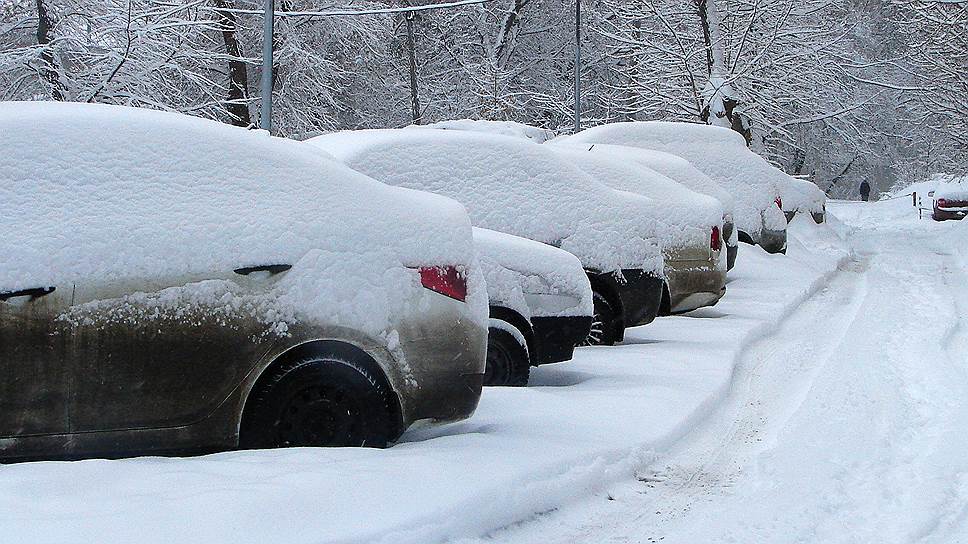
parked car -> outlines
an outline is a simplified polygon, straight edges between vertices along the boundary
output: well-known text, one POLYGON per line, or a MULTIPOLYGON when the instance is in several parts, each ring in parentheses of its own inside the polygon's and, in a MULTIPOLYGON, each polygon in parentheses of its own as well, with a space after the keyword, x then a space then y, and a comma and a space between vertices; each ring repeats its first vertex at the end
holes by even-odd
POLYGON ((550 246, 515 236, 474 227, 474 240, 486 282, 490 305, 487 362, 484 385, 527 385, 531 367, 570 360, 576 346, 582 343, 589 333, 593 315, 593 296, 589 281, 580 262, 574 255, 550 246))
POLYGON ((666 289, 659 315, 681 313, 716 304, 726 292, 726 260, 722 235, 723 206, 718 200, 692 191, 663 175, 629 158, 639 150, 617 146, 597 145, 591 151, 588 146, 563 143, 548 146, 599 181, 615 189, 631 192, 648 198, 652 206, 649 216, 662 226, 657 231, 665 262, 666 289))
POLYGON ((788 223, 792 221, 797 213, 808 213, 816 223, 821 225, 825 220, 825 213, 826 195, 822 190, 809 180, 790 176, 784 181, 778 180, 778 186, 780 190, 781 206, 788 223))
POLYGON ((516 138, 470 131, 405 129, 348 131, 323 135, 309 140, 355 169, 387 183, 437 193, 458 200, 466 206, 474 225, 552 245, 577 256, 588 274, 594 294, 595 320, 589 337, 593 343, 613 343, 622 339, 626 327, 650 323, 658 313, 664 288, 663 261, 647 199, 608 188, 558 156, 551 149, 516 138))
POLYGON ((114 106, 41 102, 0 102, 0 232, 4 265, 0 270, 0 457, 6 459, 196 453, 223 449, 338 445, 387 446, 415 422, 446 422, 469 417, 478 405, 485 365, 487 298, 468 216, 458 203, 438 196, 386 186, 323 157, 308 145, 178 114, 114 106))
POLYGON ((947 176, 936 176, 938 182, 935 190, 928 195, 933 197, 932 217, 935 221, 956 220, 962 220, 968 213, 968 177, 958 178, 947 176))
POLYGON ((691 123, 647 121, 606 124, 588 129, 563 139, 573 143, 612 144, 651 149, 672 153, 686 159, 730 193, 736 201, 734 217, 740 241, 759 245, 772 254, 786 251, 786 222, 781 209, 778 180, 787 180, 787 176, 747 148, 744 140, 737 132, 725 128, 691 123))
POLYGON ((695 192, 714 198, 722 204, 724 211, 722 237, 727 253, 727 269, 733 269, 738 253, 738 233, 734 222, 735 199, 728 192, 685 159, 670 153, 639 148, 627 148, 636 152, 630 156, 636 161, 640 162, 649 168, 674 180, 680 184, 695 192))

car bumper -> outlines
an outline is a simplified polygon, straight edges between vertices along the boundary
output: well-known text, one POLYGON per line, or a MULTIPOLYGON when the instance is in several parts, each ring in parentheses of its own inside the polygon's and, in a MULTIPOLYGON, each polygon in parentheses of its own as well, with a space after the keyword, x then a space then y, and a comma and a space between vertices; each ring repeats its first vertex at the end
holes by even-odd
POLYGON ((585 340, 589 333, 593 318, 589 316, 571 316, 567 317, 531 317, 536 350, 536 354, 532 359, 532 364, 537 365, 566 361, 572 358, 575 346, 585 340))
POLYGON ((968 212, 964 210, 944 210, 935 208, 932 214, 932 218, 937 221, 952 220, 960 220, 964 218, 968 212))
POLYGON ((396 356, 401 371, 393 381, 400 400, 402 425, 404 430, 416 422, 446 423, 467 418, 473 414, 481 396, 486 357, 487 328, 485 324, 477 323, 466 314, 466 305, 432 293, 427 295, 440 299, 429 305, 421 305, 420 316, 412 315, 395 326, 399 336, 399 345, 396 356))
POLYGON ((686 312, 703 307, 715 305, 726 292, 726 270, 716 267, 714 262, 708 261, 671 261, 667 264, 666 273, 668 281, 670 300, 669 313, 674 314, 686 312))
POLYGON ((775 230, 763 229, 756 240, 756 243, 769 253, 785 253, 787 248, 787 230, 775 230))
POLYGON ((625 327, 630 327, 644 325, 652 322, 657 317, 661 306, 664 283, 662 279, 640 269, 622 269, 620 278, 611 273, 602 275, 605 282, 609 284, 617 295, 621 306, 621 315, 625 327))

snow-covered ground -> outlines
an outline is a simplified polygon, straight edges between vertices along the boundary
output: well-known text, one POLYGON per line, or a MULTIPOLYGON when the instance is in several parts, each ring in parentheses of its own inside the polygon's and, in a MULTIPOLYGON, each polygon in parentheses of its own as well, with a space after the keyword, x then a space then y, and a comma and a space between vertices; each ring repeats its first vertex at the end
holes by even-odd
POLYGON ((365 542, 424 543, 483 534, 586 497, 628 479, 709 415, 730 391, 736 364, 752 341, 767 334, 796 304, 815 291, 845 256, 830 230, 800 223, 788 257, 769 255, 745 245, 725 298, 717 307, 683 317, 667 318, 629 333, 625 346, 581 349, 573 362, 535 369, 531 388, 488 389, 473 420, 439 429, 412 432, 390 450, 309 449, 227 453, 188 459, 145 458, 119 461, 98 460, 11 465, 0 468, 0 533, 22 542, 365 542))
POLYGON ((964 254, 953 250, 968 224, 920 222, 908 199, 876 203, 829 203, 833 228, 799 217, 791 225, 789 255, 770 255, 744 244, 721 304, 629 331, 623 346, 579 349, 575 361, 534 369, 529 388, 488 389, 473 419, 443 428, 411 431, 391 450, 307 449, 225 453, 196 458, 34 463, 0 466, 0 532, 8 542, 430 543, 443 541, 558 542, 904 542, 957 542, 968 496, 968 374, 962 354, 968 351, 968 330, 960 326, 968 311, 964 254))
POLYGON ((921 221, 907 197, 878 203, 834 202, 828 206, 834 225, 854 252, 829 280, 783 320, 775 331, 741 352, 733 389, 722 408, 673 448, 638 469, 636 477, 607 487, 605 491, 529 522, 491 534, 487 542, 614 543, 795 543, 968 543, 968 364, 968 281, 964 240, 968 223, 921 221))

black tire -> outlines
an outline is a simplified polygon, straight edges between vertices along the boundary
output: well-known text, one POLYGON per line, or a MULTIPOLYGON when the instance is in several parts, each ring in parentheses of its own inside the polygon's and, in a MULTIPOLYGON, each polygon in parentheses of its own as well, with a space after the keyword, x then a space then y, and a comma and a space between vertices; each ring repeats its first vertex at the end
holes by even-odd
POLYGON ((582 345, 590 346, 595 345, 614 345, 617 340, 615 333, 617 317, 616 312, 606 298, 597 292, 593 292, 594 312, 594 316, 590 331, 582 345))
POLYGON ((337 447, 387 447, 395 437, 394 410, 395 396, 381 375, 377 376, 363 365, 332 356, 320 355, 305 358, 281 365, 259 380, 246 405, 240 430, 240 447, 246 449, 259 449, 298 446, 337 447))
MULTIPOLYGON (((490 327, 488 331, 488 338, 486 364, 484 379, 484 385, 495 386, 527 386, 530 374, 530 360, 526 344, 522 345, 520 341, 507 330, 496 327, 490 327)), ((508 327, 513 326, 507 323, 508 327)))

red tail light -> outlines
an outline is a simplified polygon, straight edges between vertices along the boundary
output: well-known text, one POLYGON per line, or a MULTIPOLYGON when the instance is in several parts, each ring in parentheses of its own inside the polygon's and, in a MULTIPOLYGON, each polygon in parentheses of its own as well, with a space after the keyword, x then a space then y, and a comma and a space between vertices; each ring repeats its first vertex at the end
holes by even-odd
POLYGON ((710 242, 710 246, 713 251, 720 251, 722 247, 722 242, 720 228, 717 226, 713 226, 711 234, 710 242))
POLYGON ((947 203, 946 199, 942 198, 940 198, 936 200, 936 207, 942 208, 947 206, 948 203, 947 203))
POLYGON ((466 275, 453 266, 442 266, 440 267, 423 267, 419 269, 422 286, 430 290, 462 302, 465 301, 467 293, 466 275))
POLYGON ((782 199, 778 196, 777 196, 774 201, 777 206, 782 210, 782 199))

